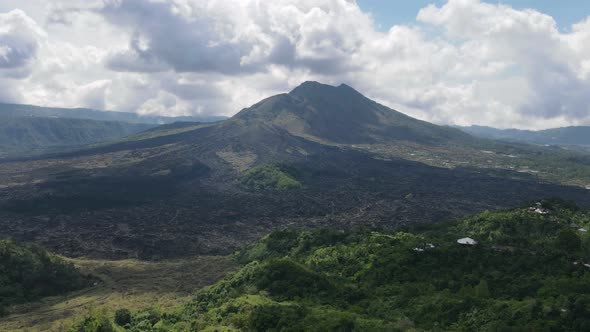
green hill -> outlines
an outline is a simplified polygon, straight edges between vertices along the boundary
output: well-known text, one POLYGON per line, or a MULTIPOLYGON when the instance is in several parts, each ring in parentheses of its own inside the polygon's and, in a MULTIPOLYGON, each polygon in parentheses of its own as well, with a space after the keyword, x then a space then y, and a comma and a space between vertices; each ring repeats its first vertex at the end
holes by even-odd
POLYGON ((290 174, 284 170, 282 170, 280 166, 269 164, 262 164, 249 170, 241 176, 240 181, 244 187, 255 190, 265 190, 269 189, 274 190, 287 190, 300 188, 302 184, 298 181, 290 174))
MULTIPOLYGON (((240 271, 215 285, 199 292, 192 303, 175 312, 162 313, 154 309, 122 316, 126 311, 120 311, 118 323, 129 331, 181 331, 192 330, 215 331, 587 331, 590 327, 590 237, 586 231, 590 226, 590 214, 562 201, 547 201, 527 207, 493 213, 487 212, 449 223, 397 232, 361 230, 351 231, 324 230, 275 232, 236 254, 236 259, 244 265, 240 271), (457 240, 468 236, 477 241, 477 245, 462 245, 457 240)), ((92 318, 80 322, 75 332, 82 329, 92 318)))
POLYGON ((0 240, 0 316, 4 313, 7 306, 30 301, 46 296, 51 296, 61 294, 88 286, 91 281, 88 277, 82 275, 69 263, 37 246, 20 243, 10 240, 0 240))

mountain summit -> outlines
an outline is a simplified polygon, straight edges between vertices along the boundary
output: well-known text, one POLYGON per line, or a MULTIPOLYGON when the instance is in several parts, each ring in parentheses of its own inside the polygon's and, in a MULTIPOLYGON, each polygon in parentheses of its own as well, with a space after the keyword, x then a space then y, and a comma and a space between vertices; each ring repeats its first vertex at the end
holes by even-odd
POLYGON ((432 143, 463 138, 467 136, 460 131, 452 128, 439 126, 412 118, 369 99, 348 85, 342 84, 336 87, 315 82, 305 82, 287 94, 281 94, 266 99, 238 113, 233 119, 243 120, 250 123, 260 121, 264 123, 285 129, 293 135, 324 142, 347 144, 361 144, 387 142, 398 140, 415 141, 423 143, 432 143))

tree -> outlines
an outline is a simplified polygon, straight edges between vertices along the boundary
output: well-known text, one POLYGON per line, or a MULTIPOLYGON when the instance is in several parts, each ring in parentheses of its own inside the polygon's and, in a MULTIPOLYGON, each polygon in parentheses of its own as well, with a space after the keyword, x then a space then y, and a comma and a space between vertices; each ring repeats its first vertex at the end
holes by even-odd
POLYGON ((573 231, 569 229, 565 229, 560 232, 557 237, 556 242, 558 248, 563 250, 570 251, 575 251, 581 248, 581 240, 577 234, 573 231))
POLYGON ((485 280, 482 279, 479 284, 475 287, 475 293, 476 297, 484 299, 490 297, 490 293, 489 289, 488 284, 485 280))
POLYGON ((120 326, 124 326, 130 323, 131 323, 131 314, 129 310, 127 309, 120 309, 115 312, 115 323, 120 326))

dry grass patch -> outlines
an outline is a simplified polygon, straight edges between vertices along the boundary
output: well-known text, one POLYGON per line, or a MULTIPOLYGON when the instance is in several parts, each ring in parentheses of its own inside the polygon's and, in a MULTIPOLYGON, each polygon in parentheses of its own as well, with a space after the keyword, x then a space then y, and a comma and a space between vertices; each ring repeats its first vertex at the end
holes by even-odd
POLYGON ((99 279, 94 287, 63 296, 46 298, 40 301, 12 308, 12 314, 0 319, 0 331, 63 331, 78 317, 85 315, 91 311, 103 308, 110 312, 123 308, 135 310, 151 307, 159 307, 164 310, 173 309, 187 302, 196 291, 221 279, 229 272, 235 270, 236 266, 229 257, 219 256, 200 256, 194 258, 172 261, 152 262, 132 260, 109 261, 105 260, 71 259, 71 261, 84 272, 92 274, 99 279))

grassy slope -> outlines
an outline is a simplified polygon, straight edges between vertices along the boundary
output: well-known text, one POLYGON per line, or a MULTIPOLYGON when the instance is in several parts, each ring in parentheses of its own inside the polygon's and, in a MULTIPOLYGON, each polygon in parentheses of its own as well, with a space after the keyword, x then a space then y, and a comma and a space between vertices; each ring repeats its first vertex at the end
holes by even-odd
POLYGON ((235 269, 235 264, 228 257, 216 256, 204 256, 181 260, 157 262, 151 262, 132 260, 113 261, 101 260, 74 259, 69 260, 83 271, 97 277, 99 281, 95 286, 63 296, 50 297, 40 301, 13 307, 11 309, 12 314, 0 319, 0 331, 63 331, 73 322, 74 318, 105 308, 109 314, 122 307, 139 310, 151 307, 157 307, 163 310, 172 310, 190 301, 192 292, 219 280, 229 271, 235 269))
POLYGON ((38 299, 44 296, 49 296, 61 294, 88 286, 91 280, 62 258, 49 253, 42 248, 35 245, 21 243, 10 240, 0 240, 0 316, 5 314, 8 306, 38 299))
POLYGON ((261 164, 245 172, 240 178, 240 183, 246 188, 254 190, 283 190, 296 189, 302 186, 300 182, 298 181, 290 174, 281 169, 280 166, 269 164, 261 164))
POLYGON ((245 265, 238 273, 199 293, 196 299, 182 309, 167 315, 136 313, 128 330, 156 331, 213 330, 341 331, 452 330, 457 331, 524 330, 548 331, 571 330, 587 330, 590 326, 590 268, 583 265, 590 252, 590 236, 576 229, 590 226, 588 211, 579 211, 561 202, 546 202, 543 206, 552 212, 548 215, 537 214, 525 208, 494 213, 487 212, 455 222, 406 232, 336 231, 293 232, 287 231, 274 233, 239 254, 238 259, 245 265), (481 243, 475 247, 458 245, 456 239, 469 235, 481 243))

